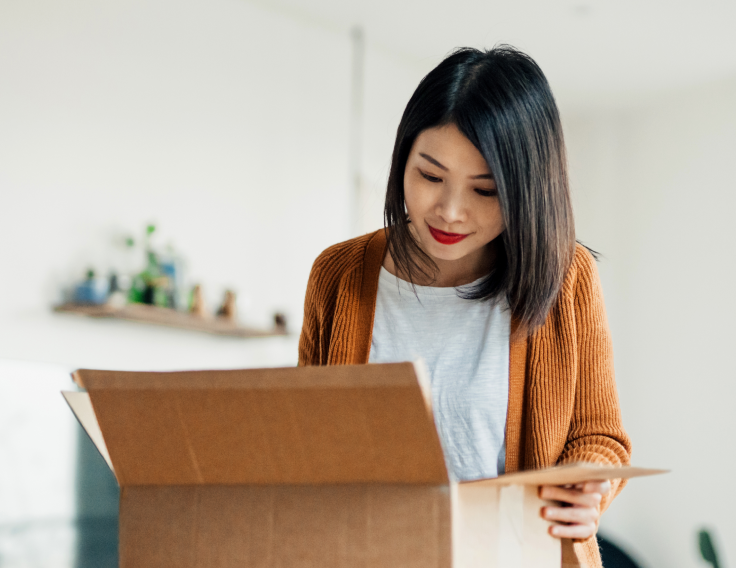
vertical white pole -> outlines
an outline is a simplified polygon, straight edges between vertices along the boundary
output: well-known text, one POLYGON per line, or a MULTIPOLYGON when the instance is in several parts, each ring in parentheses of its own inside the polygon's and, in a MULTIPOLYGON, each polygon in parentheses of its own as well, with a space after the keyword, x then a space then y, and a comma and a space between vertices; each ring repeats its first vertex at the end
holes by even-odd
POLYGON ((363 29, 356 25, 351 31, 352 60, 351 65, 350 142, 349 148, 350 200, 350 225, 349 230, 352 237, 362 233, 361 212, 362 194, 361 190, 362 172, 362 146, 363 124, 364 90, 364 73, 365 43, 363 29))

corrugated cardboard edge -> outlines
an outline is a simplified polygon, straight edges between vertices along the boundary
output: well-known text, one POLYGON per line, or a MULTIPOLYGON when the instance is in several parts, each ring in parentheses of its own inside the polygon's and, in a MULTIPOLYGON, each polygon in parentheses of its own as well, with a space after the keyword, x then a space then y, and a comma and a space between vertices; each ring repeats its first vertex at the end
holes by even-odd
POLYGON ((77 370, 73 372, 72 371, 71 376, 73 381, 78 387, 82 389, 86 389, 86 388, 83 383, 82 377, 79 371, 81 370, 77 370))
POLYGON ((169 390, 173 388, 180 390, 240 389, 258 389, 273 390, 303 388, 351 388, 412 386, 417 384, 412 362, 399 362, 362 365, 350 365, 283 367, 176 371, 123 371, 92 369, 77 369, 73 374, 75 383, 88 392, 100 390, 169 390), (412 369, 411 375, 405 374, 400 382, 395 381, 396 375, 408 369, 412 369), (375 367, 380 367, 382 372, 377 372, 375 367))
POLYGON ((645 468, 630 466, 610 466, 581 462, 537 470, 518 472, 500 476, 496 478, 463 482, 463 483, 498 486, 511 485, 558 485, 573 484, 588 481, 614 479, 620 478, 624 479, 668 473, 670 470, 645 468))
POLYGON ((107 448, 92 405, 88 393, 82 392, 63 391, 61 393, 80 424, 87 434, 113 473, 115 473, 109 453, 107 448))

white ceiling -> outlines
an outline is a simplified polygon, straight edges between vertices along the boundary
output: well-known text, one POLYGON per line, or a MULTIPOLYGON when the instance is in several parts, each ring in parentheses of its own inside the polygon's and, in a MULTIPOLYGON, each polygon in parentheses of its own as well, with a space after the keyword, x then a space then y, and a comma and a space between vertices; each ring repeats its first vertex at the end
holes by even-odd
POLYGON ((427 71, 456 46, 490 47, 499 42, 514 44, 535 58, 548 76, 562 105, 591 106, 628 104, 666 89, 717 80, 736 75, 736 0, 528 0, 524 1, 466 0, 255 0, 260 4, 331 28, 348 30, 355 25, 363 26, 368 45, 380 46, 408 59, 427 71))

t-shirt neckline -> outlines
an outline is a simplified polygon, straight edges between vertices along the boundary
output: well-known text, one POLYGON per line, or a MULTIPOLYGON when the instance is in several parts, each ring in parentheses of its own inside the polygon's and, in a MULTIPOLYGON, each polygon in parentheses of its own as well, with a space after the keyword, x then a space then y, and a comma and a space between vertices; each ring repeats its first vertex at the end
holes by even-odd
POLYGON ((481 283, 486 276, 483 276, 470 283, 454 287, 437 287, 416 285, 413 287, 411 283, 396 276, 390 273, 385 267, 381 266, 379 277, 379 281, 392 286, 398 286, 400 291, 407 291, 414 294, 415 289, 418 296, 429 296, 438 297, 453 296, 457 297, 459 292, 467 291, 481 283))

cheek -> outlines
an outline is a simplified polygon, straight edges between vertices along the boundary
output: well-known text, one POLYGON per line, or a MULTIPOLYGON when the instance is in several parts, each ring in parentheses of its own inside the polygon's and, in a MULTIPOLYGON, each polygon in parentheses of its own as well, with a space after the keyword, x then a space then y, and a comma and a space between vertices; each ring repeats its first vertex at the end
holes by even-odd
POLYGON ((414 183, 409 180, 405 180, 404 189, 405 204, 410 217, 418 218, 423 217, 423 215, 429 205, 427 202, 427 192, 423 192, 417 183, 414 183))
POLYGON ((494 202, 484 209, 481 223, 484 231, 491 240, 500 234, 506 228, 498 199, 494 199, 494 202))

